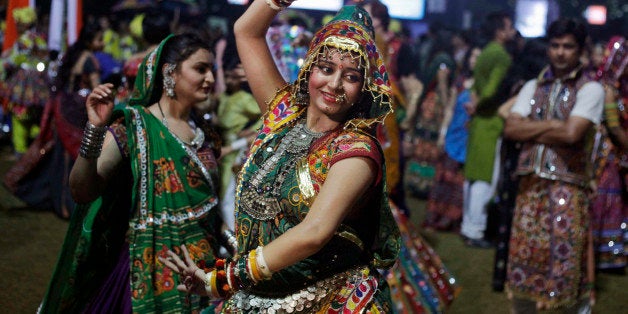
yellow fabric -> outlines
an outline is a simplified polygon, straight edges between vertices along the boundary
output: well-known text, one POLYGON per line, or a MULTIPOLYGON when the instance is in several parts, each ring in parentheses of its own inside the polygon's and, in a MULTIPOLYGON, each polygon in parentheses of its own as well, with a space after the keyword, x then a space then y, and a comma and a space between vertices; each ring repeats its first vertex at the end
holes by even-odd
POLYGON ((17 8, 13 10, 13 17, 16 23, 25 24, 30 24, 34 23, 37 19, 37 16, 35 10, 31 7, 24 7, 20 8, 17 8))

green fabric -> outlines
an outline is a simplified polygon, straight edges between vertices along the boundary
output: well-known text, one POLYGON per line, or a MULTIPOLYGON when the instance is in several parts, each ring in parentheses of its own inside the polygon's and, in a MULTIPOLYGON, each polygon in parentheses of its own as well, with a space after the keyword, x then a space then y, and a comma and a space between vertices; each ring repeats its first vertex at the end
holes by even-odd
POLYGON ((496 110, 500 104, 493 98, 495 95, 511 64, 512 60, 510 56, 503 46, 493 41, 486 46, 478 57, 474 72, 475 82, 473 88, 479 97, 476 112, 470 122, 467 155, 464 170, 465 178, 469 180, 479 180, 487 182, 492 182, 493 167, 495 159, 496 143, 502 132, 504 123, 500 117, 496 115, 496 110))
POLYGON ((148 106, 156 102, 161 96, 161 90, 155 90, 154 87, 156 82, 157 72, 155 71, 161 71, 157 67, 162 50, 165 45, 174 35, 171 34, 164 39, 163 39, 159 46, 149 53, 146 56, 140 66, 134 84, 134 89, 129 101, 129 104, 133 106, 137 105, 148 106))
POLYGON ((89 204, 78 205, 73 212, 65 239, 54 271, 48 289, 41 306, 40 313, 80 313, 92 297, 107 274, 115 265, 117 255, 123 244, 128 218, 123 210, 115 210, 129 204, 128 199, 123 198, 124 193, 120 193, 126 186, 122 184, 118 184, 109 189, 106 195, 89 204))
POLYGON ((498 43, 493 41, 486 46, 478 57, 473 71, 474 81, 473 89, 478 96, 478 101, 476 114, 483 115, 493 115, 500 104, 496 103, 492 101, 499 87, 512 63, 512 59, 503 46, 498 43))
MULTIPOLYGON (((207 143, 196 152, 192 151, 170 133, 160 120, 151 114, 145 107, 154 95, 161 95, 160 91, 153 90, 154 77, 153 66, 158 64, 161 49, 170 36, 144 61, 137 79, 149 84, 136 84, 137 95, 132 99, 136 106, 114 109, 112 121, 122 121, 126 133, 117 135, 119 141, 126 139, 128 158, 123 161, 101 196, 90 204, 81 205, 74 211, 62 250, 42 307, 42 313, 81 313, 93 298, 127 249, 130 260, 129 288, 134 313, 184 313, 197 312, 203 307, 200 296, 188 296, 176 291, 180 278, 157 260, 158 256, 166 257, 168 248, 178 253, 181 245, 186 245, 194 261, 213 262, 218 243, 214 233, 219 233, 221 221, 216 208, 218 201, 213 181, 218 166, 212 150, 207 143)), ((126 143, 119 142, 122 148, 126 143)))
POLYGON ((495 161, 496 144, 498 139, 501 135, 503 129, 504 121, 498 116, 488 117, 474 116, 470 122, 467 154, 464 170, 465 178, 469 180, 479 180, 487 182, 492 182, 494 159, 495 161))
POLYGON ((357 24, 362 28, 368 32, 373 39, 375 35, 372 19, 366 10, 360 6, 354 5, 346 5, 341 8, 337 13, 327 24, 331 24, 340 21, 351 21, 357 24))
MULTIPOLYGON (((282 142, 296 120, 304 118, 305 110, 299 110, 298 106, 289 104, 291 97, 290 93, 279 92, 269 106, 269 112, 259 135, 251 148, 251 153, 241 172, 236 197, 236 222, 239 253, 243 254, 256 247, 270 242, 301 222, 309 210, 312 201, 305 198, 298 182, 304 181, 296 169, 292 169, 286 174, 282 173, 285 166, 293 162, 306 164, 314 190, 318 191, 324 182, 331 163, 340 155, 339 150, 361 147, 373 154, 384 156, 378 141, 359 129, 346 128, 327 135, 312 144, 307 155, 296 162, 290 154, 284 154, 267 176, 262 181, 261 186, 275 185, 274 179, 282 175, 286 177, 276 198, 282 210, 274 219, 262 220, 251 216, 243 208, 241 194, 254 187, 244 187, 259 170, 264 161, 276 156, 274 149, 282 142), (281 116, 275 118, 272 112, 281 112, 281 116)), ((337 272, 356 265, 370 265, 377 268, 389 268, 396 260, 400 247, 399 230, 392 216, 385 188, 385 167, 383 157, 381 161, 382 177, 378 185, 365 192, 366 203, 361 216, 348 218, 341 227, 358 236, 365 244, 366 251, 361 250, 351 242, 336 235, 317 253, 301 261, 274 274, 272 279, 256 285, 254 292, 260 294, 275 292, 279 294, 292 291, 337 272)))
POLYGON ((213 186, 204 176, 198 165, 194 163, 178 141, 174 139, 159 120, 143 108, 116 110, 114 117, 124 116, 126 121, 131 173, 133 178, 115 178, 103 196, 90 204, 80 206, 74 212, 65 242, 44 303, 44 313, 68 312, 80 312, 93 296, 117 261, 119 249, 125 241, 129 243, 131 289, 134 312, 149 313, 153 312, 172 313, 188 312, 202 308, 197 297, 189 297, 175 290, 180 279, 157 261, 156 256, 166 256, 166 249, 176 250, 185 243, 194 260, 213 260, 218 243, 212 232, 219 229, 220 220, 216 209, 217 199, 213 186), (144 179, 147 185, 142 189, 144 179), (141 201, 144 195, 147 202, 141 201), (146 151, 145 159, 141 156, 146 151))
POLYGON ((450 71, 450 76, 454 76, 456 66, 455 62, 448 53, 440 52, 435 55, 429 63, 425 72, 423 79, 424 86, 428 89, 433 85, 435 86, 437 83, 437 74, 440 69, 441 64, 445 64, 450 71))

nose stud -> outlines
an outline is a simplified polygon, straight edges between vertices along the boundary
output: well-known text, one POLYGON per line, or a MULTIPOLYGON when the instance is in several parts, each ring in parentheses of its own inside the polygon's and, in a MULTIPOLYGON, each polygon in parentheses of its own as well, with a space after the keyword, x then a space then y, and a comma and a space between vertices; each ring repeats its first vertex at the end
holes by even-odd
POLYGON ((346 100, 346 95, 343 91, 342 93, 338 95, 335 97, 336 103, 340 104, 341 103, 345 102, 346 100))

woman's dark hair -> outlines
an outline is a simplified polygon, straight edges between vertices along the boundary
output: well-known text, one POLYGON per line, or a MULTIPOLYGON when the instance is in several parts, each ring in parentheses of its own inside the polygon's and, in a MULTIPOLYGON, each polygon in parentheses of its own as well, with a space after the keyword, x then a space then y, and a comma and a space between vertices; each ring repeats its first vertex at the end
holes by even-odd
POLYGON ((158 10, 154 9, 147 12, 142 21, 142 37, 148 45, 154 45, 158 44, 167 36, 171 33, 170 20, 166 14, 158 10))
MULTIPOLYGON (((171 38, 166 42, 162 50, 159 62, 155 70, 156 74, 152 97, 148 104, 156 103, 161 96, 161 92, 163 89, 163 76, 162 69, 164 64, 174 64, 178 67, 193 54, 202 49, 212 52, 212 50, 207 40, 204 40, 196 34, 192 33, 182 33, 171 38)), ((206 138, 211 144, 212 148, 216 154, 220 154, 221 141, 219 133, 212 126, 208 121, 197 115, 193 115, 192 118, 198 127, 202 129, 205 134, 206 138)))
POLYGON ((473 71, 469 63, 474 50, 477 49, 483 49, 478 45, 471 45, 464 55, 463 61, 460 68, 459 75, 464 76, 462 77, 468 78, 472 76, 473 75, 473 71))
POLYGON ((163 76, 162 69, 164 64, 173 64, 179 67, 181 63, 187 59, 193 54, 199 50, 204 49, 211 52, 211 48, 206 41, 201 39, 198 35, 191 33, 182 33, 184 34, 175 35, 167 41, 162 49, 161 55, 158 63, 155 69, 156 74, 152 97, 148 103, 151 104, 157 102, 161 96, 161 92, 163 89, 163 76))
POLYGON ((88 50, 91 43, 102 31, 102 27, 96 22, 86 24, 82 27, 77 41, 69 47, 62 59, 60 68, 54 84, 57 88, 57 90, 61 90, 70 80, 71 72, 75 62, 79 60, 81 54, 86 50, 88 50))
POLYGON ((549 27, 547 33, 547 39, 550 40, 554 38, 562 37, 570 34, 574 36, 581 52, 584 47, 587 39, 588 34, 585 25, 580 21, 575 19, 569 18, 563 18, 565 19, 560 19, 552 23, 549 27))

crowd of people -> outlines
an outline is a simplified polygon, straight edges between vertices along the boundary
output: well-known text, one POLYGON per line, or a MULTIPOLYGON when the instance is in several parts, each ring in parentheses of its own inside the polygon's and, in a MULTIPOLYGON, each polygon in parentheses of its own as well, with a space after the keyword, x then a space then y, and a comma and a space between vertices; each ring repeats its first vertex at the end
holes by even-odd
POLYGON ((19 37, 14 45, 1 56, 0 123, 9 126, 15 162, 3 179, 4 185, 31 208, 51 209, 71 223, 40 312, 195 312, 252 313, 295 312, 436 313, 446 311, 461 287, 421 234, 419 229, 459 233, 461 241, 471 248, 495 250, 492 289, 507 292, 513 314, 560 308, 568 312, 590 313, 595 300, 595 271, 626 272, 628 236, 628 41, 618 35, 605 44, 587 35, 585 23, 565 17, 550 23, 545 38, 524 38, 515 30, 512 17, 502 11, 486 14, 480 36, 434 23, 425 34, 414 39, 405 28, 394 29, 386 6, 378 0, 365 0, 346 6, 315 28, 289 12, 292 0, 255 0, 226 31, 193 21, 173 20, 164 12, 151 11, 114 23, 106 17, 88 17, 76 42, 61 52, 49 53, 33 8, 14 9, 19 37), (418 212, 406 203, 407 198, 423 199, 426 215, 417 227, 410 218, 418 212))

